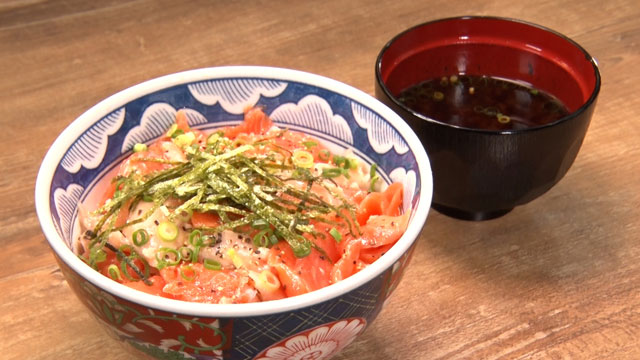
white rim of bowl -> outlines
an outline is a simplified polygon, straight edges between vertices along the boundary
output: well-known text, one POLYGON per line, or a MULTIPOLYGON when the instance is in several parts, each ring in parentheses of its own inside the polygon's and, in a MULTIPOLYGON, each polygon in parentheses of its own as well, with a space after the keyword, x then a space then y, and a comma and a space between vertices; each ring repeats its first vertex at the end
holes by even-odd
POLYGON ((432 195, 432 181, 430 164, 422 144, 413 131, 396 113, 373 97, 353 87, 326 77, 301 71, 275 67, 253 66, 222 66, 190 70, 167 75, 146 81, 123 90, 103 100, 79 116, 58 136, 44 157, 36 179, 35 194, 36 212, 44 234, 51 247, 59 258, 82 277, 102 290, 137 304, 167 312, 202 317, 244 317, 273 314, 305 308, 343 295, 365 284, 393 265, 410 247, 417 240, 424 225, 430 208, 432 195), (208 304, 169 299, 141 292, 118 283, 93 270, 73 253, 56 231, 50 213, 50 189, 54 171, 72 142, 86 130, 91 124, 127 103, 150 93, 174 86, 200 81, 228 77, 238 77, 276 79, 307 84, 326 89, 366 105, 390 122, 405 139, 416 158, 420 173, 425 175, 421 178, 421 190, 417 208, 407 231, 387 253, 366 268, 344 280, 313 292, 289 298, 260 303, 238 304, 208 304))

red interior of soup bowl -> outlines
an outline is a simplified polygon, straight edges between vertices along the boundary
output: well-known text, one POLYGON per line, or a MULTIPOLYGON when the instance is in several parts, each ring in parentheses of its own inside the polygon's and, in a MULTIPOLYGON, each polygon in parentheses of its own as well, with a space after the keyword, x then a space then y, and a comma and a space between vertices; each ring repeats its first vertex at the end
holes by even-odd
POLYGON ((487 17, 463 17, 440 20, 416 26, 400 34, 389 42, 379 56, 377 73, 392 95, 396 96, 407 87, 431 78, 456 74, 481 75, 499 77, 526 82, 559 98, 572 112, 594 99, 599 85, 599 79, 593 59, 579 45, 562 35, 539 26, 513 20, 487 17))

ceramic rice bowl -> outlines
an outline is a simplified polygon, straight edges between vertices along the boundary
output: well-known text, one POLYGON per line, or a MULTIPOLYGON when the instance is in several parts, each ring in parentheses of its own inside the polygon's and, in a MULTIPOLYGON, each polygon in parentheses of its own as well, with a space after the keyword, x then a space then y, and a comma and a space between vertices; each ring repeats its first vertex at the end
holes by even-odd
POLYGON ((391 110, 367 94, 341 83, 319 76, 292 70, 261 67, 221 67, 194 70, 165 76, 139 84, 107 98, 83 114, 59 135, 43 160, 36 183, 36 209, 43 231, 72 290, 109 334, 131 351, 132 356, 159 359, 253 359, 272 360, 289 358, 328 359, 349 344, 371 324, 398 283, 415 247, 415 243, 424 226, 431 203, 432 181, 429 161, 420 141, 408 126, 391 110), (376 163, 385 182, 402 182, 405 187, 405 211, 412 211, 412 217, 406 232, 394 247, 372 265, 341 282, 301 296, 261 303, 213 305, 172 300, 143 293, 115 282, 90 268, 72 252, 74 236, 77 232, 77 204, 91 201, 92 190, 129 154, 135 143, 150 143, 161 136, 173 121, 177 110, 185 109, 191 126, 201 130, 210 130, 242 121, 244 110, 250 106, 261 106, 278 126, 311 134, 336 151, 351 149, 368 164, 376 163))

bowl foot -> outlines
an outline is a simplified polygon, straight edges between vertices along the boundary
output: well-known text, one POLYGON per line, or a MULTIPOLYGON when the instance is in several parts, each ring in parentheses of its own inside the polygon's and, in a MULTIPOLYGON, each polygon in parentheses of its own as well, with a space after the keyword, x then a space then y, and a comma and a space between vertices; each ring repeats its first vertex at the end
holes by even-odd
POLYGON ((487 211, 472 212, 450 207, 444 205, 433 203, 432 208, 439 212, 443 214, 457 219, 473 221, 481 221, 493 219, 500 217, 510 212, 514 208, 497 210, 487 211))

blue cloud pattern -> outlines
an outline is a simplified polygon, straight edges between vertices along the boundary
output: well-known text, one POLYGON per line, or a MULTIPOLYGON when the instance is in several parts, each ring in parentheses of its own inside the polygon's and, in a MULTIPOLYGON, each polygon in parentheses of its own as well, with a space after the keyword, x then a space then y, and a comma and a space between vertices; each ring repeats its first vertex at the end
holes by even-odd
POLYGON ((258 103, 260 96, 271 97, 275 97, 281 94, 287 88, 287 83, 279 81, 262 79, 227 79, 225 80, 214 80, 195 83, 188 85, 189 92, 200 102, 207 105, 212 105, 219 103, 226 112, 233 114, 242 114, 247 107, 251 107, 258 103))
MULTIPOLYGON (((74 213, 84 190, 82 186, 72 183, 65 189, 57 188, 54 193, 54 200, 56 211, 60 219, 60 226, 57 230, 62 239, 64 239, 71 248, 73 229, 73 225, 72 221, 74 213)), ((58 225, 55 221, 54 224, 58 225)))
POLYGON ((312 129, 339 139, 350 145, 354 145, 353 135, 346 120, 342 116, 334 114, 330 104, 324 99, 315 95, 309 95, 302 98, 297 104, 291 103, 284 104, 275 109, 269 116, 276 123, 300 126, 308 129, 312 129))
POLYGON ((113 112, 97 122, 82 135, 79 138, 71 147, 62 159, 61 164, 64 169, 71 173, 76 173, 83 167, 90 169, 97 168, 101 163, 106 153, 108 142, 108 136, 116 133, 124 123, 125 113, 124 107, 119 109, 113 112))
POLYGON ((409 150, 408 145, 397 131, 379 116, 367 108, 355 102, 352 102, 352 111, 355 119, 359 126, 367 130, 368 139, 373 149, 378 153, 383 154, 387 152, 393 147, 398 154, 406 154, 409 150))

